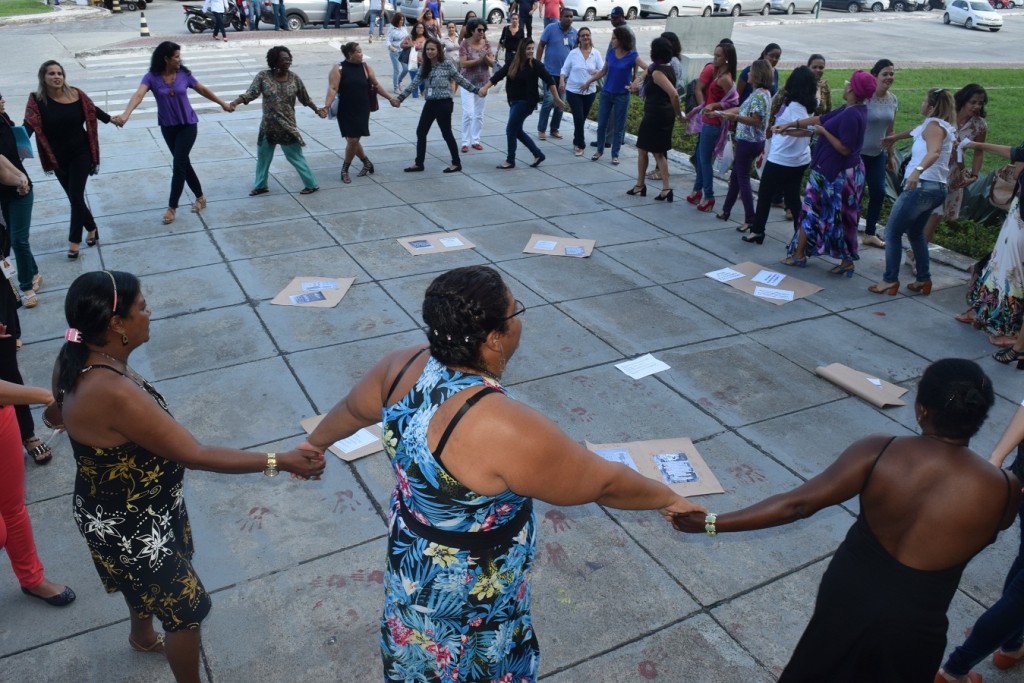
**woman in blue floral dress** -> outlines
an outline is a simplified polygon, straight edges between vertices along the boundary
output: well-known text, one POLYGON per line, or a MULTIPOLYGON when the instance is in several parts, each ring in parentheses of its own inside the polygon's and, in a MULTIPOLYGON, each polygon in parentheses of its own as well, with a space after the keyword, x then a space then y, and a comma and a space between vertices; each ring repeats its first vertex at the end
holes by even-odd
POLYGON ((379 420, 383 406, 383 443, 398 480, 391 502, 381 637, 385 681, 489 682, 518 683, 536 681, 540 650, 530 614, 531 574, 536 545, 532 497, 560 506, 594 502, 622 509, 703 510, 660 483, 641 476, 624 465, 608 462, 582 448, 542 415, 510 399, 499 379, 519 344, 524 306, 513 298, 496 270, 476 265, 440 275, 428 288, 422 309, 430 347, 407 348, 387 355, 325 418, 309 438, 309 443, 327 445, 379 420))

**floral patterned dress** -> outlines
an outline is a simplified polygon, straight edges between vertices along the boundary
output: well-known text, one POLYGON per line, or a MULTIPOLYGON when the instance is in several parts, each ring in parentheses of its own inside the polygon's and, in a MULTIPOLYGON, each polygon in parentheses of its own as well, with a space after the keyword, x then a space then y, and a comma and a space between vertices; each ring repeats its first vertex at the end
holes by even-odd
MULTIPOLYGON (((108 448, 92 447, 75 440, 72 434, 71 443, 77 466, 74 493, 74 518, 89 547, 96 569, 107 593, 122 592, 131 609, 141 617, 156 615, 167 632, 197 628, 210 610, 211 601, 190 562, 194 552, 190 526, 183 496, 184 466, 154 454, 131 442, 108 448)), ((151 385, 143 382, 142 386, 166 412, 166 402, 151 385)), ((92 365, 83 369, 82 373, 101 368, 127 376, 108 365, 92 365)))
POLYGON ((496 496, 482 496, 468 489, 447 471, 440 459, 450 428, 433 454, 427 444, 427 426, 442 403, 464 389, 486 387, 466 402, 471 406, 476 397, 504 389, 484 377, 452 371, 431 357, 414 387, 397 403, 383 409, 383 444, 399 481, 392 495, 381 638, 385 681, 422 682, 492 681, 504 683, 531 683, 535 680, 540 653, 530 616, 531 570, 535 553, 535 524, 531 501, 508 490, 496 496))
POLYGON ((1024 221, 1021 216, 1018 197, 1014 199, 997 239, 989 260, 983 271, 969 291, 967 297, 977 323, 993 334, 1003 336, 1017 336, 1024 322, 1024 221))
POLYGON ((940 215, 944 221, 952 221, 959 217, 963 198, 964 188, 968 183, 964 176, 968 170, 964 164, 957 161, 957 149, 960 143, 965 139, 975 140, 983 132, 987 131, 987 123, 985 119, 979 116, 973 116, 962 125, 958 127, 949 162, 950 171, 947 182, 948 193, 944 203, 935 209, 933 214, 940 215))

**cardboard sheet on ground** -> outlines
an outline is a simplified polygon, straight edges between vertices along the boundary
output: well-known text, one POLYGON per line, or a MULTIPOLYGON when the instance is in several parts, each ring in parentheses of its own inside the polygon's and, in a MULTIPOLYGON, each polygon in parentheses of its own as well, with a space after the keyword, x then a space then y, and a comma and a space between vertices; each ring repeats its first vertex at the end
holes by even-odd
POLYGON ((774 304, 780 305, 809 296, 823 289, 818 286, 795 278, 791 273, 798 269, 782 266, 777 269, 767 268, 752 262, 745 262, 730 267, 706 273, 706 276, 774 304))
MULTIPOLYGON (((370 427, 364 428, 347 438, 334 443, 327 449, 347 463, 383 450, 381 439, 381 428, 377 425, 371 425, 370 427)), ((310 435, 323 418, 322 414, 303 419, 300 423, 303 429, 310 435)))
POLYGON ((271 304, 307 307, 333 307, 338 305, 356 279, 354 278, 340 278, 316 276, 295 277, 278 295, 271 300, 271 304))
POLYGON ((723 488, 707 464, 700 455, 688 437, 618 443, 596 444, 586 441, 587 449, 608 460, 623 463, 647 477, 664 483, 681 495, 689 496, 725 493, 723 488))
POLYGON ((403 247, 413 255, 435 254, 466 249, 473 249, 475 245, 457 232, 446 232, 412 237, 401 238, 397 240, 403 247))
POLYGON ((815 373, 819 376, 860 397, 878 407, 883 408, 889 406, 902 406, 906 403, 900 398, 908 389, 892 384, 873 375, 859 371, 838 363, 834 363, 827 366, 817 367, 815 373))
POLYGON ((537 234, 532 234, 523 252, 524 253, 585 258, 590 256, 596 244, 595 240, 571 238, 537 234))

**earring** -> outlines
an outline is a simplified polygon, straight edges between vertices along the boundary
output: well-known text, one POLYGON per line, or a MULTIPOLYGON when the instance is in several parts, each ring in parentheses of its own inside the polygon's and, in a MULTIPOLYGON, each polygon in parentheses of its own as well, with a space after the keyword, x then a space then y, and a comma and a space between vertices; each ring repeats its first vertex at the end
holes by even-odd
POLYGON ((122 333, 121 338, 121 342, 123 346, 127 346, 129 342, 128 336, 124 333, 122 333))

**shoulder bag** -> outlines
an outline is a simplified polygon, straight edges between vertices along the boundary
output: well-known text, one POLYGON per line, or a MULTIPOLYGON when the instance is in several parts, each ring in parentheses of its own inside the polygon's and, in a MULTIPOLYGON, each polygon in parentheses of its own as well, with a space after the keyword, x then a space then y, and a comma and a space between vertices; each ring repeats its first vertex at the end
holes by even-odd
POLYGON ((997 208, 1004 210, 1008 210, 1016 193, 1018 184, 1024 164, 1018 163, 1010 163, 997 170, 993 175, 992 182, 989 189, 988 198, 991 204, 997 208))

